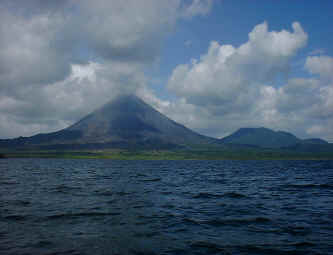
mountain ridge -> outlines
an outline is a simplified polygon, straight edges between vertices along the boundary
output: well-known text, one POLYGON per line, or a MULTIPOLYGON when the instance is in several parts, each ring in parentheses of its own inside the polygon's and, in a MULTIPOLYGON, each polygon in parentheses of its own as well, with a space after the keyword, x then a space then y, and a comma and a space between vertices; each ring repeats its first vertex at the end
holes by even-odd
POLYGON ((284 131, 276 131, 263 127, 257 128, 241 128, 236 131, 230 135, 220 139, 222 143, 230 144, 249 145, 256 146, 264 148, 286 148, 300 144, 328 144, 328 142, 324 140, 319 138, 301 139, 297 137, 291 133, 284 131))
POLYGON ((241 128, 227 137, 218 139, 202 135, 174 121, 161 113, 135 95, 122 95, 110 101, 73 124, 66 128, 52 133, 39 134, 29 137, 22 137, 11 139, 0 139, 0 148, 4 148, 15 149, 19 148, 30 149, 76 149, 106 149, 110 148, 127 149, 185 149, 202 148, 210 150, 219 149, 225 149, 236 150, 242 148, 261 148, 301 150, 307 151, 320 150, 326 150, 332 146, 324 140, 319 138, 301 139, 290 133, 283 131, 275 131, 264 127, 256 128, 241 128))

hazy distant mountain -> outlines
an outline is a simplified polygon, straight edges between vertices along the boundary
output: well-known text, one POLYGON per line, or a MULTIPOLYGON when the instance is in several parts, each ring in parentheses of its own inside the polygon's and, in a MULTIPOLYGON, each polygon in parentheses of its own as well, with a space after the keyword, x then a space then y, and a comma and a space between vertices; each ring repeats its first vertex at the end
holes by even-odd
POLYGON ((283 148, 293 146, 297 144, 327 144, 327 142, 321 139, 316 138, 312 139, 307 139, 303 140, 298 138, 294 135, 290 133, 282 131, 276 131, 266 128, 260 127, 262 128, 242 128, 238 130, 234 133, 226 137, 221 139, 221 142, 229 144, 251 145, 266 148, 283 148))
POLYGON ((99 109, 93 112, 68 128, 56 132, 45 134, 40 134, 30 137, 22 137, 14 139, 0 140, 0 146, 19 147, 36 146, 46 148, 57 148, 61 149, 66 148, 70 149, 83 148, 93 149, 99 148, 171 148, 183 146, 215 143, 219 140, 201 135, 168 118, 134 95, 123 95, 108 103, 99 109))

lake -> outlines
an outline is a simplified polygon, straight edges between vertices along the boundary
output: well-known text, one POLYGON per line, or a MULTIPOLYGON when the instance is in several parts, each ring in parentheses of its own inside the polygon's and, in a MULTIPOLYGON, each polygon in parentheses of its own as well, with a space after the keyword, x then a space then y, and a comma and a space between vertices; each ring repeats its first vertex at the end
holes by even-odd
POLYGON ((185 254, 333 254, 333 161, 133 161, 67 159, 0 159, 0 254, 185 254))

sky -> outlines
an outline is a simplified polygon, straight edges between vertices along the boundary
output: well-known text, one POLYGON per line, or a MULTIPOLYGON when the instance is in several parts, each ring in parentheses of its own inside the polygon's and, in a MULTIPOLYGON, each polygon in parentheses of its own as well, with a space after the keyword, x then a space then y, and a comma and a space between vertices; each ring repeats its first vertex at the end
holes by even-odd
POLYGON ((9 138, 51 132, 65 128, 122 93, 134 93, 170 118, 202 134, 219 138, 228 135, 242 127, 263 127, 291 132, 300 138, 319 137, 333 143, 333 11, 333 2, 329 0, 312 1, 266 0, 64 0, 1 0, 0 5, 0 138, 9 138))

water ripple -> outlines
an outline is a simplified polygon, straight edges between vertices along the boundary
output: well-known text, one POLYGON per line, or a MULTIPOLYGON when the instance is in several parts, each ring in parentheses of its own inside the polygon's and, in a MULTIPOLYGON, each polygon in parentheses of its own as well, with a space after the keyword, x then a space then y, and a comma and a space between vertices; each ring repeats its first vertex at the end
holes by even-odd
POLYGON ((118 161, 108 160, 2 159, 6 164, 0 165, 0 254, 114 254, 162 254, 166 255, 219 254, 259 255, 290 254, 331 254, 333 247, 333 174, 332 169, 333 161, 118 161))

